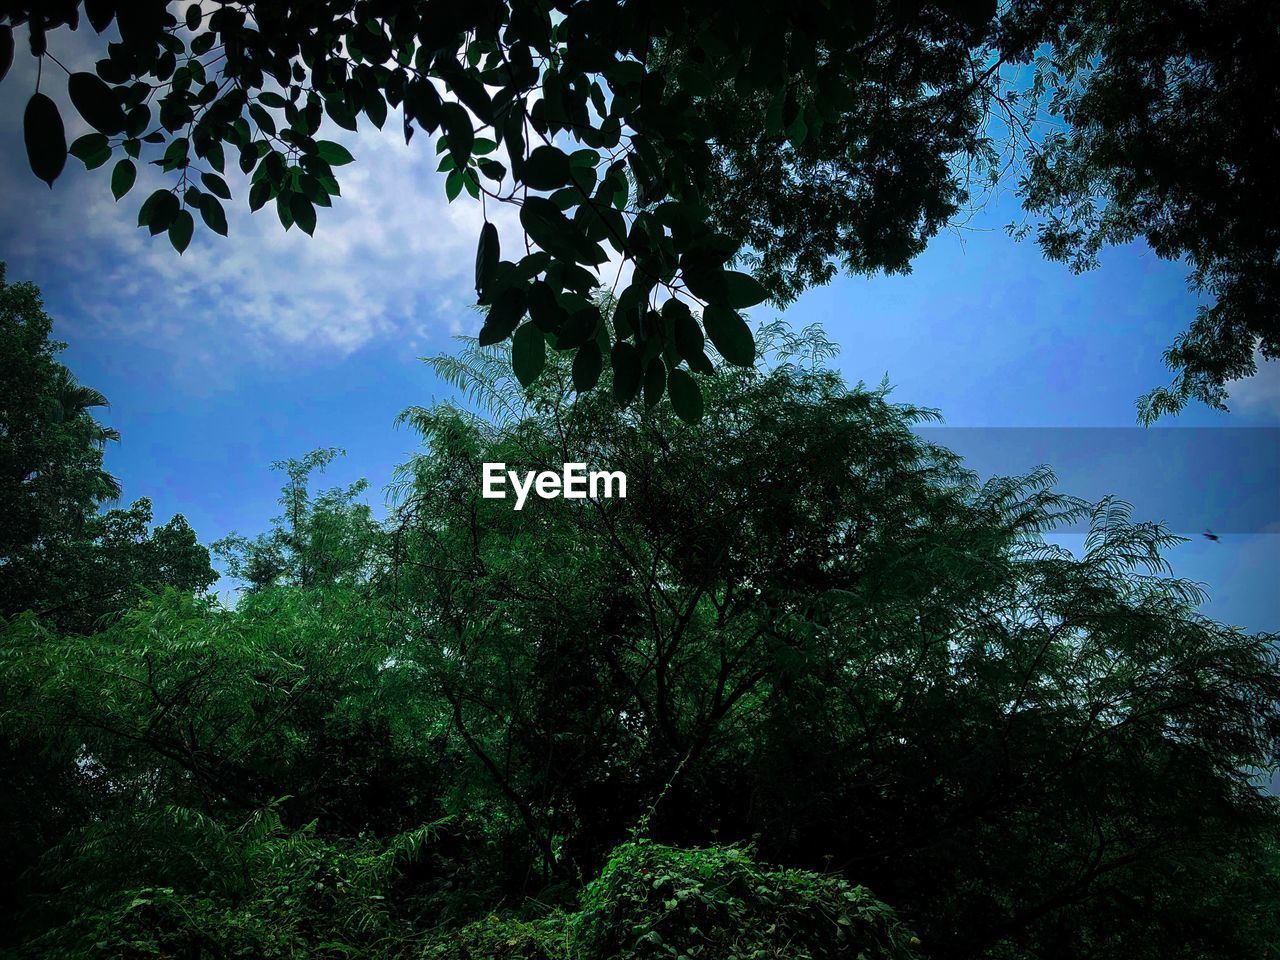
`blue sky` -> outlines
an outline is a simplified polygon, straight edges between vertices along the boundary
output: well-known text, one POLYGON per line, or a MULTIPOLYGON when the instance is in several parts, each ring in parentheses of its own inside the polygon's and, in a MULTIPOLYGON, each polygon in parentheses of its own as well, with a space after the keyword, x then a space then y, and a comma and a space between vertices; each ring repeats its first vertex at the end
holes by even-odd
MULTIPOLYGON (((467 201, 446 205, 429 141, 373 132, 343 137, 358 158, 343 180, 343 196, 310 238, 237 205, 229 241, 200 232, 183 258, 133 225, 146 182, 117 206, 106 189, 109 167, 88 173, 73 159, 52 193, 29 173, 19 146, 29 58, 20 58, 0 92, 0 196, 0 253, 11 279, 38 282, 73 371, 112 399, 106 418, 124 437, 108 454, 108 467, 123 481, 126 499, 151 497, 159 520, 181 511, 207 543, 231 531, 256 534, 274 514, 278 483, 268 464, 322 446, 344 447, 349 455, 327 475, 336 484, 367 476, 375 499, 417 439, 392 423, 400 409, 453 395, 418 358, 452 349, 451 336, 479 328, 470 287, 479 209, 467 201)), ((1080 277, 1043 260, 1034 244, 1009 240, 1002 227, 1019 215, 1013 198, 996 195, 965 229, 939 236, 905 277, 845 278, 809 292, 781 315, 796 327, 819 322, 843 350, 836 364, 850 381, 889 378, 900 401, 939 408, 953 427, 1128 428, 1139 447, 1135 397, 1169 378, 1159 353, 1188 322, 1196 308, 1181 266, 1162 262, 1141 244, 1107 252, 1100 270, 1080 277)), ((1070 463, 1053 464, 1074 493, 1093 497, 1109 491, 1133 502, 1139 519, 1169 520, 1190 534, 1214 525, 1220 508, 1245 490, 1258 508, 1216 544, 1198 536, 1171 556, 1178 574, 1206 583, 1212 598, 1205 612, 1248 628, 1280 630, 1280 606, 1271 582, 1280 563, 1280 534, 1262 532, 1280 513, 1271 431, 1258 431, 1221 470, 1160 474, 1158 483, 1136 481, 1134 470, 1093 462, 1078 442, 1070 463)), ((1234 385, 1232 414, 1192 408, 1170 426, 1280 428, 1280 371, 1271 363, 1257 378, 1234 385)), ((1012 452, 976 464, 983 469, 1029 469, 1034 451, 1012 452)), ((772 321, 779 312, 766 308, 752 318, 772 321)))

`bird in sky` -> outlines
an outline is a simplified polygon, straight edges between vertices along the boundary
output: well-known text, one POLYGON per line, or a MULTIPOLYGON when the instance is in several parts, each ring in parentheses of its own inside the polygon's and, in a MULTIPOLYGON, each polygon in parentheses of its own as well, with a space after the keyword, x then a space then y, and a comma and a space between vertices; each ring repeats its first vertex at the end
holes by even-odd
POLYGON ((1215 542, 1220 542, 1220 536, 1214 533, 1211 530, 1207 529, 1203 534, 1204 537, 1209 540, 1215 542))

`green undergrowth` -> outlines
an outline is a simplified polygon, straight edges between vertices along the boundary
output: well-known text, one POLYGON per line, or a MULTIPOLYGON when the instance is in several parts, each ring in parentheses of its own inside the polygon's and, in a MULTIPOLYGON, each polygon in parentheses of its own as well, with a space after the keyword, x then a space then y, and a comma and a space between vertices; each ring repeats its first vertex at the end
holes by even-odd
POLYGON ((497 914, 460 926, 408 920, 390 896, 396 881, 348 853, 327 861, 316 847, 301 852, 304 862, 277 863, 287 870, 264 877, 243 897, 185 894, 163 887, 141 888, 84 914, 46 943, 45 957, 77 956, 126 960, 211 960, 215 958, 342 958, 440 960, 686 960, 910 960, 918 943, 889 908, 866 890, 833 876, 761 865, 741 848, 680 849, 639 841, 618 847, 599 876, 581 891, 577 911, 552 910, 533 920, 497 914))

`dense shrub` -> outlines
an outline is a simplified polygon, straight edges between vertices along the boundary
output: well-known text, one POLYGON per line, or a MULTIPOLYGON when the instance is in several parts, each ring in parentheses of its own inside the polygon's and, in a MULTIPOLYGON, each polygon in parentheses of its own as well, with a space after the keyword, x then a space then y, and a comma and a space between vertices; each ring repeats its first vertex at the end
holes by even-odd
POLYGON ((569 960, 573 955, 570 944, 566 940, 566 915, 556 912, 540 920, 527 921, 494 915, 461 928, 440 934, 424 951, 422 960, 569 960))
MULTIPOLYGON (((290 832, 281 827, 274 810, 267 810, 235 831, 225 832, 212 823, 174 810, 168 824, 173 850, 195 849, 204 877, 175 886, 142 886, 98 897, 86 877, 69 874, 84 900, 72 919, 37 940, 32 956, 101 958, 105 960, 214 960, 226 957, 251 957, 255 960, 350 957, 388 958, 406 955, 420 938, 420 903, 394 896, 407 870, 415 863, 435 830, 429 826, 383 841, 330 842, 316 836, 313 826, 290 832)), ((100 833, 84 841, 88 846, 115 849, 114 839, 100 833)))
POLYGON ((917 940, 898 921, 893 910, 861 886, 853 886, 838 877, 800 870, 770 868, 757 863, 743 850, 732 847, 685 850, 648 843, 628 843, 617 849, 599 878, 584 890, 581 912, 573 918, 575 960, 608 960, 612 958, 706 958, 712 960, 823 960, 858 957, 867 960, 893 960, 912 957, 917 940))
POLYGON ((445 935, 424 954, 432 960, 646 960, 660 958, 715 960, 905 960, 914 956, 918 941, 898 921, 893 910, 861 887, 854 887, 839 878, 801 870, 772 868, 757 863, 741 848, 678 849, 643 841, 618 846, 599 878, 584 888, 578 913, 555 912, 534 923, 494 917, 445 935))
POLYGON ((551 910, 534 919, 495 915, 461 926, 444 923, 431 930, 431 917, 413 916, 397 893, 401 872, 393 864, 406 845, 404 839, 383 849, 340 849, 304 836, 279 837, 248 847, 244 865, 254 876, 239 895, 231 891, 179 892, 170 887, 143 887, 117 895, 97 909, 90 909, 40 943, 40 955, 108 960, 217 960, 239 956, 265 960, 359 957, 368 960, 644 960, 669 957, 708 960, 910 960, 917 940, 899 923, 892 909, 866 891, 831 875, 762 866, 737 846, 684 850, 642 841, 619 846, 598 878, 583 890, 579 911, 551 910))

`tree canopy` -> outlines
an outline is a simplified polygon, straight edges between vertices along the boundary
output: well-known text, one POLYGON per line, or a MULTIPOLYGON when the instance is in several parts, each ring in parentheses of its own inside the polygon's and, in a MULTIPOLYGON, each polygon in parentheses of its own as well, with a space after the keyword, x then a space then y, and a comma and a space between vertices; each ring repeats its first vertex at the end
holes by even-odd
MULTIPOLYGON (((118 482, 103 469, 103 447, 118 436, 93 416, 107 401, 99 391, 79 383, 57 356, 65 344, 49 339, 53 322, 43 309, 38 289, 30 283, 8 283, 0 262, 0 634, 23 617, 59 634, 92 634, 146 597, 164 590, 203 591, 216 580, 208 552, 181 515, 153 527, 151 502, 142 498, 126 508, 103 509, 121 493, 118 482)), ((0 778, 7 786, 0 794, 0 913, 10 914, 24 890, 22 876, 79 817, 96 815, 92 794, 73 789, 80 746, 65 741, 55 746, 13 716, 7 687, 0 691, 0 778)))
POLYGON ((596 960, 669 956, 935 958, 1224 958, 1277 955, 1279 803, 1257 786, 1257 770, 1275 769, 1280 738, 1280 667, 1274 637, 1223 626, 1198 614, 1199 588, 1171 577, 1162 553, 1178 539, 1113 500, 1091 505, 1056 491, 1047 472, 980 483, 954 455, 911 430, 934 413, 894 402, 886 390, 847 386, 826 366, 831 344, 777 327, 758 332, 762 364, 707 375, 705 417, 688 425, 665 405, 620 407, 603 391, 576 396, 572 359, 554 354, 531 390, 514 380, 505 348, 471 346, 436 367, 472 395, 473 409, 440 405, 405 412, 426 442, 399 473, 389 517, 375 522, 356 487, 316 492, 312 479, 334 450, 283 463, 282 518, 262 537, 230 537, 221 548, 249 587, 232 609, 174 588, 85 633, 27 616, 10 623, 0 644, 0 722, 50 758, 49 817, 24 873, 20 934, 32 956, 348 956, 596 960), (627 499, 540 500, 520 512, 479 494, 481 462, 531 469, 582 461, 626 470, 627 499), (1046 533, 1079 517, 1092 527, 1081 557, 1047 543, 1046 533))
POLYGON ((698 416, 714 356, 749 365, 756 350, 740 311, 768 299, 780 305, 838 271, 904 271, 928 241, 1001 177, 1013 176, 1029 218, 1015 232, 1034 233, 1047 255, 1085 269, 1105 246, 1143 237, 1159 255, 1188 263, 1191 284, 1210 300, 1166 355, 1176 380, 1143 398, 1140 414, 1149 420, 1195 399, 1222 407, 1228 381, 1255 371, 1255 350, 1275 357, 1280 230, 1275 221, 1280 138, 1272 67, 1280 50, 1280 15, 1270 0, 1007 0, 879 0, 861 4, 761 2, 744 9, 708 0, 469 0, 195 3, 175 12, 164 0, 0 3, 0 77, 13 57, 15 26, 25 26, 44 86, 66 79, 71 102, 94 131, 68 145, 57 105, 39 89, 28 100, 24 134, 32 170, 52 186, 70 156, 106 170, 118 200, 135 185, 139 164, 153 163, 173 179, 141 201, 137 223, 185 250, 199 222, 224 235, 238 166, 251 210, 272 206, 284 226, 310 232, 340 192, 340 168, 354 158, 321 127, 392 126, 408 140, 418 131, 434 136, 447 198, 469 193, 487 212, 476 253, 476 295, 486 311, 481 342, 513 340, 512 363, 525 385, 539 376, 547 346, 575 354, 576 389, 591 390, 607 365, 619 395, 664 391, 687 420, 698 416), (93 70, 57 59, 59 31, 87 25, 105 40, 93 70), (502 203, 518 207, 522 236, 501 237, 489 213, 502 203), (607 326, 592 295, 603 286, 617 299, 615 322, 607 326))
POLYGON ((70 631, 89 631, 98 618, 132 607, 146 590, 170 586, 200 592, 216 580, 207 552, 181 514, 153 530, 151 501, 143 498, 124 509, 99 510, 120 497, 119 483, 103 469, 104 445, 118 439, 116 431, 99 423, 92 414, 108 404, 101 392, 80 383, 56 357, 66 344, 49 339, 53 321, 43 310, 39 292, 32 283, 6 283, 4 263, 0 263, 0 517, 0 620, 30 610, 70 631))

